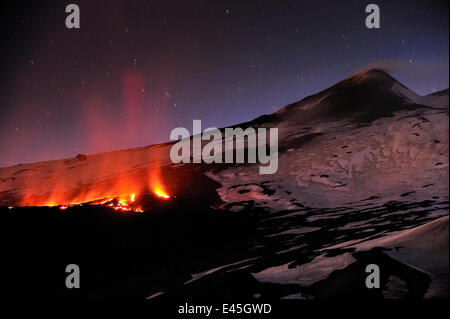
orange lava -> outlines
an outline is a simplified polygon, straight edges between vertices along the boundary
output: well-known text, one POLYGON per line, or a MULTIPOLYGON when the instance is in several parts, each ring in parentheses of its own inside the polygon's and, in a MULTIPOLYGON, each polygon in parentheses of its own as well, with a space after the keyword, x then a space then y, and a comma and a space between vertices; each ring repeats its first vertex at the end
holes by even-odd
POLYGON ((158 197, 164 199, 169 199, 170 197, 162 181, 162 177, 161 170, 159 166, 158 165, 155 169, 150 171, 149 174, 149 179, 148 177, 149 184, 148 186, 151 191, 158 197))
POLYGON ((120 198, 113 197, 107 198, 103 200, 102 200, 98 203, 92 203, 94 204, 106 206, 110 207, 116 211, 127 212, 133 211, 134 212, 143 212, 142 208, 140 207, 135 207, 134 203, 136 199, 136 194, 132 194, 123 196, 118 197, 120 198))
MULTIPOLYGON (((118 161, 107 158, 99 160, 99 165, 79 165, 77 174, 67 173, 65 167, 70 160, 65 160, 63 168, 54 170, 45 185, 37 181, 35 175, 26 178, 20 183, 40 191, 40 195, 34 194, 29 191, 25 192, 20 200, 20 204, 15 206, 27 206, 56 207, 63 211, 70 207, 81 205, 98 205, 107 206, 117 211, 125 212, 130 211, 141 212, 139 197, 152 192, 157 199, 166 200, 171 198, 164 182, 159 155, 150 158, 151 165, 144 171, 132 170, 124 174, 117 174, 109 178, 100 178, 94 183, 83 184, 77 180, 77 188, 67 187, 74 184, 76 179, 85 180, 92 180, 94 176, 105 175, 107 171, 116 169, 113 165, 124 165, 118 161)), ((129 154, 129 158, 133 159, 134 154, 129 154)))
POLYGON ((155 191, 155 193, 158 197, 166 199, 169 199, 170 197, 170 196, 161 190, 157 191, 155 191))
MULTIPOLYGON (((90 205, 95 205, 106 206, 116 211, 123 212, 137 212, 142 213, 143 209, 140 207, 135 205, 137 198, 137 194, 133 193, 125 195, 117 196, 106 196, 103 198, 87 202, 86 203, 90 205)), ((65 210, 70 207, 86 204, 82 203, 59 204, 53 201, 45 202, 45 205, 39 205, 46 207, 57 207, 61 210, 65 210)), ((158 189, 154 190, 154 194, 159 198, 161 198, 165 200, 171 198, 163 189, 158 189)), ((11 209, 14 207, 8 207, 11 209)))

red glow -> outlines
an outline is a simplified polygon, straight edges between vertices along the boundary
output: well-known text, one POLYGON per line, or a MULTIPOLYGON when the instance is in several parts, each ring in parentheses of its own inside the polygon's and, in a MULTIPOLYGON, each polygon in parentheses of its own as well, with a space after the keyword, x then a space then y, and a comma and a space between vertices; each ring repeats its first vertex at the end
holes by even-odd
POLYGON ((166 199, 169 199, 170 197, 170 196, 162 191, 155 191, 155 194, 159 197, 166 199))
POLYGON ((136 200, 136 194, 132 193, 134 194, 119 196, 121 197, 115 197, 111 198, 111 197, 103 199, 97 202, 90 203, 90 204, 95 205, 101 205, 105 206, 110 207, 116 211, 127 212, 143 212, 142 208, 140 207, 136 207, 134 204, 136 200))
POLYGON ((125 178, 118 178, 113 185, 108 185, 108 189, 101 187, 93 189, 86 189, 71 197, 64 193, 59 193, 55 190, 50 193, 46 199, 31 195, 25 196, 20 206, 38 206, 57 207, 61 210, 65 210, 70 207, 84 204, 105 206, 110 207, 116 211, 125 212, 143 212, 142 207, 139 206, 139 194, 132 189, 137 189, 141 188, 144 193, 149 190, 159 198, 166 200, 170 198, 170 196, 161 182, 161 177, 158 170, 154 170, 149 174, 150 178, 147 186, 148 190, 142 187, 132 187, 132 181, 125 178), (126 191, 131 188, 133 191, 126 191))
POLYGON ((164 199, 169 199, 170 197, 162 181, 162 176, 159 157, 156 160, 157 165, 155 165, 155 168, 149 172, 149 189, 158 197, 164 199))

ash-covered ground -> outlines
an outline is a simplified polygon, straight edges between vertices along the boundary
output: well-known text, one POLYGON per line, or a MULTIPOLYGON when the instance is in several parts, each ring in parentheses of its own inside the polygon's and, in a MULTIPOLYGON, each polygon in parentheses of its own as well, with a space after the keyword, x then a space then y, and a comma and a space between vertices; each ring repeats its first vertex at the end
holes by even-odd
POLYGON ((422 98, 381 70, 360 72, 328 89, 269 115, 265 115, 239 127, 277 127, 279 131, 279 160, 277 174, 259 175, 259 164, 172 164, 169 158, 170 144, 4 168, 0 168, 0 210, 3 261, 3 294, 10 296, 62 298, 97 297, 101 298, 202 299, 241 298, 259 300, 275 299, 346 298, 448 298, 448 89, 422 98), (156 164, 159 168, 172 199, 166 201, 156 198, 148 199, 145 212, 117 212, 109 207, 87 204, 70 206, 63 210, 58 207, 37 207, 57 193, 59 199, 73 198, 75 202, 87 194, 95 199, 115 187, 117 179, 145 184, 144 177, 156 164), (69 290, 65 287, 65 265, 78 264, 81 271, 81 288, 69 290), (377 264, 381 272, 381 289, 367 289, 365 268, 368 264, 377 264))

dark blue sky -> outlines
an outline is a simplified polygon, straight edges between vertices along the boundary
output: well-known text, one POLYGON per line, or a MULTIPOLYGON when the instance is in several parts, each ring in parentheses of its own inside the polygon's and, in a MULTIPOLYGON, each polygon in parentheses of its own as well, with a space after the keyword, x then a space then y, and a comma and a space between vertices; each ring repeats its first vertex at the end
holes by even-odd
POLYGON ((81 27, 78 31, 65 29, 65 1, 22 3, 7 1, 2 3, 0 102, 0 166, 74 156, 80 153, 92 153, 140 146, 167 141, 172 128, 183 126, 192 130, 192 119, 201 119, 204 127, 222 127, 246 121, 277 109, 331 86, 362 67, 372 64, 385 67, 398 79, 419 94, 428 94, 448 87, 448 1, 373 1, 381 8, 381 29, 365 28, 365 6, 370 2, 356 1, 156 1, 75 1, 81 9, 81 27))

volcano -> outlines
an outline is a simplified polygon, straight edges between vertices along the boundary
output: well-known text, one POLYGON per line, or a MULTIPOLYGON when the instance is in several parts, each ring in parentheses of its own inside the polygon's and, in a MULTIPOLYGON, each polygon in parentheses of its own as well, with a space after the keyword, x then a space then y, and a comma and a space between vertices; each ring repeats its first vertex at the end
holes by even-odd
POLYGON ((370 298, 448 298, 448 90, 421 97, 379 68, 359 72, 323 91, 237 127, 277 127, 279 134, 278 171, 272 175, 260 175, 256 164, 173 164, 169 157, 171 143, 91 155, 79 155, 73 158, 0 168, 1 233, 5 264, 3 293, 7 296, 62 298, 149 298, 153 300, 197 298, 213 300, 242 297, 247 299, 370 298), (69 290, 64 286, 65 264, 79 264, 83 278, 81 284, 86 288, 69 290), (381 289, 366 289, 367 264, 377 264, 381 271, 381 289), (26 270, 31 265, 42 275, 37 279, 26 270), (32 276, 36 285, 28 286, 32 276))

